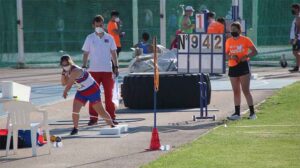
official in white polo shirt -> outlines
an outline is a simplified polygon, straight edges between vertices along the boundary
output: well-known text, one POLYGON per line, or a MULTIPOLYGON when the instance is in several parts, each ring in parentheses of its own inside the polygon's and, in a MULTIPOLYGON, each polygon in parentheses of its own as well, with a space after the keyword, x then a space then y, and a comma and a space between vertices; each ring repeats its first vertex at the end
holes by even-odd
MULTIPOLYGON (((83 68, 87 68, 88 62, 89 59, 89 66, 88 70, 92 76, 99 85, 103 84, 105 99, 105 104, 106 110, 110 115, 113 120, 114 124, 118 124, 116 121, 115 108, 114 104, 112 100, 114 83, 113 72, 116 77, 119 74, 118 69, 118 63, 116 51, 117 49, 115 42, 112 36, 108 34, 104 31, 104 18, 100 15, 96 15, 93 20, 92 24, 95 31, 87 36, 82 49, 84 53, 83 56, 83 68)), ((90 105, 89 108, 90 120, 88 125, 93 125, 97 124, 98 119, 98 115, 96 111, 90 105)))

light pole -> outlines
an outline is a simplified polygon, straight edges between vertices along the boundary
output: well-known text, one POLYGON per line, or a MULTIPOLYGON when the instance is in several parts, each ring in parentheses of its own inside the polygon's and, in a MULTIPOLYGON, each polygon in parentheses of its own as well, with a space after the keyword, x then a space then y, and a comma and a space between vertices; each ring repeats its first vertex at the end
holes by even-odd
POLYGON ((166 46, 166 0, 160 0, 160 44, 164 46, 166 46))
POLYGON ((25 64, 24 47, 24 40, 23 23, 23 8, 22 1, 24 0, 16 0, 17 10, 17 23, 18 47, 18 60, 17 67, 20 68, 24 68, 25 64))
POLYGON ((132 0, 132 5, 133 11, 132 9, 133 13, 132 11, 133 27, 133 42, 132 46, 133 45, 137 44, 139 40, 138 35, 138 0, 132 0))

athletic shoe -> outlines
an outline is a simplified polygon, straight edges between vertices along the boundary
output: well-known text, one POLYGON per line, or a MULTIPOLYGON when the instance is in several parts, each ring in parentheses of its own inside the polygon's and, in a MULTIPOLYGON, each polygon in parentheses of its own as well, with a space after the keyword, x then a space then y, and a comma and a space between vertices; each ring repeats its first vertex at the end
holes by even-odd
POLYGON ((95 120, 91 120, 88 122, 88 126, 97 125, 97 121, 95 120))
POLYGON ((227 119, 232 120, 237 120, 241 119, 241 116, 236 114, 232 114, 231 116, 227 117, 227 119))
POLYGON ((248 118, 249 120, 253 120, 257 119, 257 117, 255 113, 251 115, 250 114, 248 118))
POLYGON ((298 72, 299 71, 299 67, 295 66, 294 68, 289 70, 289 72, 298 72))
POLYGON ((73 128, 73 129, 70 134, 71 135, 77 135, 78 133, 78 129, 77 128, 73 128))
POLYGON ((117 119, 113 119, 112 121, 114 125, 118 125, 119 123, 115 120, 117 119))

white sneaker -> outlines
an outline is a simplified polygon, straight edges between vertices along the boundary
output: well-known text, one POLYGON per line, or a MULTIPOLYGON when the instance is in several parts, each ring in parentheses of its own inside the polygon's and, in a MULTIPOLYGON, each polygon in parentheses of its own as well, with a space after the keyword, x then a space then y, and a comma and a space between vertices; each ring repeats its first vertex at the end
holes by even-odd
POLYGON ((254 120, 258 118, 257 117, 255 113, 253 115, 249 115, 248 119, 250 120, 254 120))
POLYGON ((236 114, 234 114, 228 117, 227 118, 227 119, 232 120, 237 120, 241 119, 241 116, 236 114))

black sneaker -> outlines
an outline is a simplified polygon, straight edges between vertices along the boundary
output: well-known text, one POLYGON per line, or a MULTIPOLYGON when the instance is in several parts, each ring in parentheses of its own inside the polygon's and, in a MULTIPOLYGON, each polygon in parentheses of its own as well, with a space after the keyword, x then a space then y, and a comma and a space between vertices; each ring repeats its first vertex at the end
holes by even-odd
POLYGON ((289 72, 298 72, 299 71, 299 67, 297 66, 293 67, 295 68, 289 70, 289 72))
POLYGON ((73 128, 73 129, 70 134, 71 135, 77 135, 78 133, 78 129, 77 128, 73 128))
POLYGON ((88 126, 97 125, 97 122, 99 121, 95 120, 91 120, 88 122, 88 126))
POLYGON ((112 121, 114 125, 118 125, 119 123, 115 120, 117 119, 113 119, 112 121))

